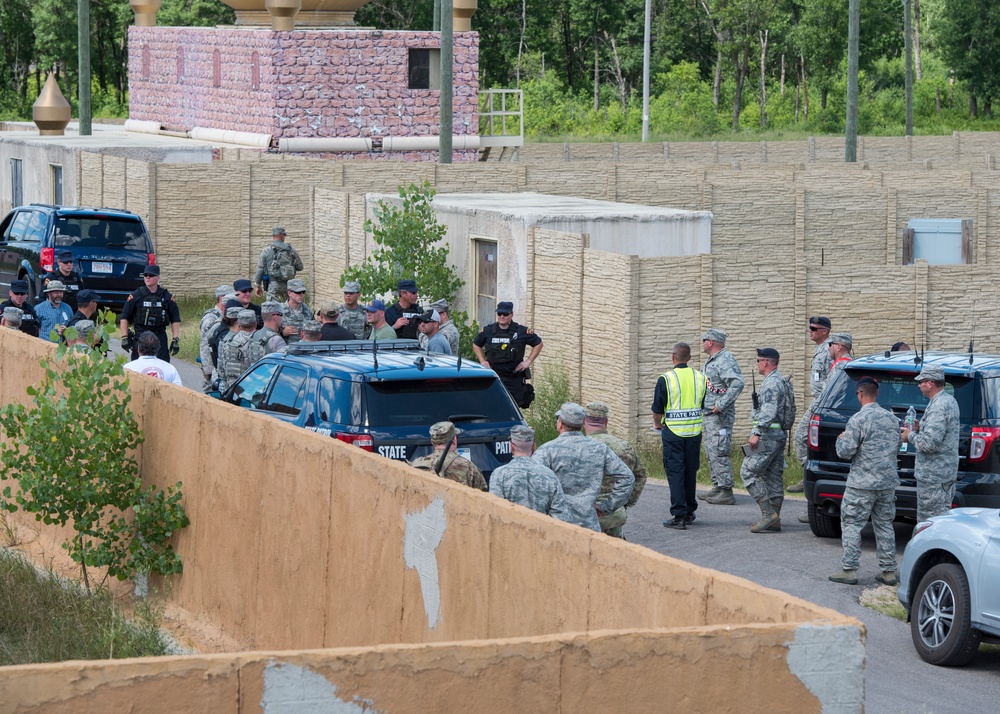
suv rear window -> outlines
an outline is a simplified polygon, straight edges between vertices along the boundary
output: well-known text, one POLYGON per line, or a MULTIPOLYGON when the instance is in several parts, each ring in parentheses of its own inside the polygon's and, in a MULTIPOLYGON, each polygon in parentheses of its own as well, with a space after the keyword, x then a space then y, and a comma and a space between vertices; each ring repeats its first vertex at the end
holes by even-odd
MULTIPOLYGON (((839 384, 824 401, 824 408, 847 410, 853 412, 859 410, 861 406, 857 399, 855 384, 862 376, 871 376, 879 382, 878 403, 898 415, 910 406, 914 406, 920 414, 926 407, 929 401, 922 394, 912 373, 892 373, 875 370, 864 370, 852 369, 844 370, 843 383, 839 384)), ((974 380, 968 378, 948 376, 944 390, 955 398, 962 414, 971 414, 974 395, 974 380)))
POLYGON ((521 418, 500 381, 494 377, 387 381, 365 383, 365 395, 369 424, 387 427, 413 425, 423 425, 447 420, 455 422, 519 422, 521 418))
POLYGON ((109 248, 140 251, 145 252, 147 248, 141 224, 136 220, 114 216, 94 216, 80 217, 64 215, 57 217, 54 247, 109 248))

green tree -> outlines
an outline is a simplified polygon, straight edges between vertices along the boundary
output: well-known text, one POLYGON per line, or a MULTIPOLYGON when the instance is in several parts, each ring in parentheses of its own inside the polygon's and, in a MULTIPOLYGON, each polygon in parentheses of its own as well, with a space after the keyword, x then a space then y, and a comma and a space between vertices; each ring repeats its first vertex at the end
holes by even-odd
POLYGON ((24 104, 27 98, 28 79, 35 51, 31 19, 31 4, 26 0, 0 0, 0 65, 0 98, 5 99, 5 105, 24 104))
MULTIPOLYGON (((168 26, 203 26, 230 25, 235 22, 235 12, 228 6, 218 0, 164 0, 161 8, 157 16, 157 25, 168 26)), ((124 8, 128 10, 127 3, 124 8)))
POLYGON ((709 136, 719 131, 721 127, 718 115, 713 104, 711 88, 699 78, 699 66, 690 62, 681 62, 673 67, 667 74, 661 74, 656 76, 656 85, 660 91, 650 105, 650 117, 651 127, 656 131, 670 131, 693 137, 709 136))
POLYGON ((989 0, 943 0, 943 12, 938 22, 937 33, 944 57, 954 70, 956 77, 966 82, 970 92, 969 116, 976 118, 979 112, 979 100, 983 101, 983 112, 987 117, 991 117, 992 101, 1000 95, 1000 56, 1000 6, 989 0))
MULTIPOLYGON (((0 491, 0 510, 29 512, 46 524, 72 525, 74 536, 62 545, 80 566, 85 586, 90 590, 88 567, 106 567, 108 576, 125 579, 136 572, 166 574, 181 572, 181 561, 168 542, 173 533, 189 524, 181 506, 180 482, 164 491, 142 486, 134 451, 144 439, 129 405, 131 400, 122 366, 124 359, 106 360, 100 351, 71 349, 62 344, 53 358, 47 357, 40 362, 45 375, 39 384, 26 388, 33 406, 12 403, 0 409, 0 427, 5 438, 0 447, 0 481, 17 481, 17 490, 6 484, 0 491)), ((98 332, 105 344, 110 335, 106 323, 98 332)), ((66 338, 75 338, 75 329, 67 328, 66 338)))

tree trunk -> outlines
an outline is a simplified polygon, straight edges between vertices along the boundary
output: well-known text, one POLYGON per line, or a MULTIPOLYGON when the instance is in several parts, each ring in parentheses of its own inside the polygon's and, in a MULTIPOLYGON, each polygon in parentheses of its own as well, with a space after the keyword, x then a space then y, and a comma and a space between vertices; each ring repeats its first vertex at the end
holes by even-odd
POLYGON ((919 0, 913 0, 913 43, 915 68, 915 76, 917 81, 922 80, 921 50, 920 47, 920 5, 919 0))
POLYGON ((758 31, 761 48, 760 61, 760 88, 759 92, 760 120, 760 128, 764 129, 767 123, 766 106, 767 97, 766 86, 766 56, 769 30, 758 31))
POLYGON ((983 103, 983 118, 987 120, 992 119, 991 103, 991 99, 987 97, 983 103))
POLYGON ((821 91, 821 110, 825 110, 827 105, 828 94, 828 90, 824 87, 821 91))
POLYGON ((517 63, 516 70, 516 87, 520 89, 521 68, 524 45, 524 40, 526 28, 526 4, 527 0, 522 0, 522 11, 517 63))
POLYGON ((970 118, 974 119, 978 118, 978 108, 977 101, 976 97, 974 93, 970 93, 969 110, 970 118))
POLYGON ((733 108, 732 129, 733 132, 739 132, 739 120, 741 108, 742 93, 746 77, 748 73, 749 55, 749 47, 744 47, 742 54, 742 60, 737 63, 736 86, 733 108))
POLYGON ((800 54, 801 72, 802 97, 803 105, 803 121, 808 122, 809 116, 809 98, 807 84, 806 68, 804 58, 804 54, 800 54))
POLYGON ((620 58, 617 49, 615 38, 611 35, 610 43, 614 60, 615 77, 618 87, 622 107, 623 115, 627 113, 627 105, 628 97, 627 84, 622 72, 620 58))
POLYGON ((593 86, 593 109, 596 113, 599 109, 599 40, 596 28, 593 39, 594 51, 593 86))
POLYGON ((785 91, 785 81, 786 73, 785 54, 782 52, 780 62, 780 96, 784 97, 785 91))
POLYGON ((715 66, 713 85, 713 104, 718 111, 720 100, 721 75, 722 53, 721 49, 717 51, 717 56, 715 66))
POLYGON ((940 118, 942 108, 940 87, 936 87, 936 113, 940 118))

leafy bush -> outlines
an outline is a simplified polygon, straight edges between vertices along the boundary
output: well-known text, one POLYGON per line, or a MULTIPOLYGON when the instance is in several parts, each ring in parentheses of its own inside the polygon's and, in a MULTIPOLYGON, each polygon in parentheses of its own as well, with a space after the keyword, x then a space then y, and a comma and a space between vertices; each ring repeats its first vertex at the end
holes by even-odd
POLYGON ((579 402, 580 397, 570 385, 568 376, 562 363, 547 363, 544 370, 534 381, 534 385, 536 397, 530 408, 525 413, 526 420, 535 431, 536 445, 540 445, 557 437, 555 414, 564 402, 579 402))

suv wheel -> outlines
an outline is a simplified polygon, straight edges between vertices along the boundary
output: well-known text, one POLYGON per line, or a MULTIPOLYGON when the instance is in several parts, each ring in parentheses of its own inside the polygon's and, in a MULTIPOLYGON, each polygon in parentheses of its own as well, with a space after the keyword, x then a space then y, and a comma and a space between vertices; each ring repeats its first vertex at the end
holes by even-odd
POLYGON ((28 291, 26 301, 29 305, 34 306, 37 298, 37 292, 35 280, 26 274, 18 277, 28 282, 28 291))
POLYGON ((828 515, 821 509, 813 503, 807 503, 810 528, 813 534, 818 537, 829 538, 839 538, 841 535, 841 525, 839 517, 833 517, 828 515))
POLYGON ((941 666, 959 666, 967 664, 977 652, 982 633, 972 627, 970 616, 970 598, 968 580, 962 568, 954 563, 940 563, 929 570, 921 580, 914 594, 911 624, 911 635, 917 653, 926 662, 941 666))

